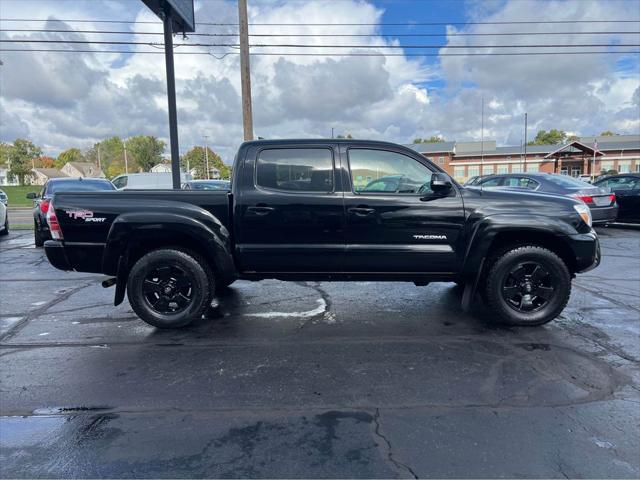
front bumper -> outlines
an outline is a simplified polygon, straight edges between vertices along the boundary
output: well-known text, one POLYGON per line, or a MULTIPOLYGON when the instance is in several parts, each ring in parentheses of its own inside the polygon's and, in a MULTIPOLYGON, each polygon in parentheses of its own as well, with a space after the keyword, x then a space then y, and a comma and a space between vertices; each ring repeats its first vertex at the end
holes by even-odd
POLYGON ((62 242, 54 240, 47 240, 44 244, 44 248, 46 256, 49 261, 55 268, 66 271, 73 270, 67 257, 62 242))
POLYGON ((592 230, 591 232, 583 234, 569 235, 568 237, 570 246, 574 253, 576 261, 576 273, 583 273, 594 269, 601 263, 601 250, 599 240, 596 233, 592 230))

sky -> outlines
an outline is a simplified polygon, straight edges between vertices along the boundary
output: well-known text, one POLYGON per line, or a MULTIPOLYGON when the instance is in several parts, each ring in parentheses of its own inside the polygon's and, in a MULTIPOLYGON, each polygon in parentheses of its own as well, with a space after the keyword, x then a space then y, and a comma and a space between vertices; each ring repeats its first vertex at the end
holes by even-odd
MULTIPOLYGON (((594 135, 608 129, 621 134, 640 134, 640 53, 640 47, 613 46, 623 44, 640 45, 640 0, 316 0, 249 0, 250 34, 292 34, 288 37, 251 37, 250 43, 306 44, 313 48, 253 47, 251 53, 376 53, 371 56, 251 56, 254 135, 266 138, 330 137, 331 133, 410 144, 415 137, 441 136, 449 140, 479 140, 482 133, 500 145, 519 145, 524 136, 524 112, 528 113, 530 139, 540 129, 558 128, 576 135, 594 135), (537 51, 613 51, 624 53, 579 55, 453 56, 464 52, 519 53, 537 51), (605 47, 516 48, 517 44, 601 44, 605 47), (558 21, 632 20, 626 23, 492 23, 487 22, 558 21), (504 33, 538 33, 538 35, 510 36, 504 33), (484 100, 484 133, 480 128, 484 100), (488 46, 481 50, 468 48, 475 45, 488 46)), ((42 43, 1 43, 0 52, 0 142, 29 137, 51 157, 70 147, 86 148, 108 136, 154 135, 169 142, 164 59, 161 48, 147 45, 97 45, 42 43), (70 49, 73 53, 22 51, 12 53, 6 49, 70 49), (120 50, 128 53, 102 53, 95 50, 120 50)), ((240 62, 236 47, 180 46, 175 52, 200 52, 175 56, 180 153, 206 141, 229 164, 243 137, 240 88, 240 62)), ((143 33, 161 32, 161 23, 140 0, 3 0, 0 4, 0 39, 80 40, 162 42, 162 36, 143 33), (10 29, 45 29, 123 31, 128 34, 36 32, 17 32, 10 29), (114 20, 145 23, 100 23, 96 20, 114 20), (8 19, 39 20, 12 22, 8 19)), ((221 0, 195 0, 196 33, 225 34, 237 32, 234 25, 204 25, 208 23, 237 23, 237 2, 221 0)), ((177 36, 174 43, 236 44, 235 37, 177 36)))

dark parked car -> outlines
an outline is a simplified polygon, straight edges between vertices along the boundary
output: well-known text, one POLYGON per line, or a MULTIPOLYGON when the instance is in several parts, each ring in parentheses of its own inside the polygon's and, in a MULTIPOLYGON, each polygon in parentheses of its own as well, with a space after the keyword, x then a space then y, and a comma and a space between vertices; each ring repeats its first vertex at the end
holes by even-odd
POLYGON ((464 184, 464 186, 473 186, 479 184, 482 180, 483 179, 487 177, 487 175, 480 175, 478 176, 473 176, 468 179, 464 184))
POLYGON ((34 222, 34 239, 36 247, 41 247, 47 239, 51 239, 52 237, 45 217, 48 211, 53 194, 57 192, 73 192, 104 191, 115 190, 114 186, 109 180, 92 178, 81 178, 56 178, 48 180, 44 185, 40 193, 36 193, 32 192, 27 194, 27 198, 35 200, 33 212, 34 222))
POLYGON ((57 240, 45 242, 46 257, 58 269, 100 273, 114 277, 103 282, 104 287, 115 285, 115 305, 122 303, 126 292, 135 314, 153 326, 168 328, 186 325, 206 312, 217 288, 225 287, 238 278, 256 281, 269 278, 298 281, 409 281, 421 285, 431 282, 456 282, 463 285, 462 306, 468 310, 478 288, 497 319, 515 325, 539 325, 555 318, 568 303, 573 275, 595 268, 601 259, 598 238, 591 226, 590 208, 575 198, 521 191, 468 188, 460 186, 439 167, 412 149, 390 143, 347 139, 335 140, 263 140, 242 143, 233 166, 232 192, 180 190, 55 193, 46 217, 57 240), (408 191, 368 191, 361 188, 377 177, 406 176, 406 184, 421 185, 408 191))
POLYGON ((192 180, 187 182, 182 185, 182 189, 189 190, 231 190, 231 182, 227 180, 192 180))
POLYGON ((608 188, 616 196, 616 200, 619 207, 617 219, 619 222, 640 223, 640 173, 629 173, 610 176, 597 180, 593 185, 603 188, 608 188))
POLYGON ((592 185, 572 177, 565 175, 545 173, 515 173, 511 174, 499 174, 487 176, 480 181, 475 187, 492 188, 523 189, 544 193, 568 196, 581 200, 590 208, 594 224, 604 224, 614 222, 618 213, 618 207, 615 196, 608 189, 592 185))

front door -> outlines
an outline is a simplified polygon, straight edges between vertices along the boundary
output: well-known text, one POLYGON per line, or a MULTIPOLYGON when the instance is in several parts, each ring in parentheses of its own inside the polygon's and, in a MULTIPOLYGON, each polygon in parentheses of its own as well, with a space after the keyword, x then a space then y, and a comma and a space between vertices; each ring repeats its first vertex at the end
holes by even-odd
POLYGON ((435 273, 454 272, 458 267, 458 242, 464 222, 463 203, 458 191, 454 187, 448 196, 436 196, 430 189, 431 174, 437 170, 424 158, 418 155, 412 155, 400 148, 361 148, 354 146, 346 150, 350 175, 350 185, 345 185, 346 235, 347 250, 343 269, 347 272, 414 272, 435 273))
POLYGON ((333 148, 325 145, 313 146, 302 145, 298 147, 284 148, 267 147, 256 152, 254 160, 245 162, 243 177, 244 185, 237 200, 236 217, 238 226, 236 243, 240 267, 243 272, 333 272, 339 271, 344 249, 344 214, 342 193, 335 174, 336 155, 333 148))

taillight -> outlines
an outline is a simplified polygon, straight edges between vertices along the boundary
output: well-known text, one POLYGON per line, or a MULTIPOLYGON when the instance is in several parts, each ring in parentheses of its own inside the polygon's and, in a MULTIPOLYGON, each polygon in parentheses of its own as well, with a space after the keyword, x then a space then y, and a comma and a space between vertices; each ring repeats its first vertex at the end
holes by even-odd
POLYGON ((609 196, 611 204, 612 203, 616 201, 616 197, 615 194, 611 194, 609 196))
POLYGON ((40 209, 43 214, 45 214, 48 212, 50 204, 50 201, 45 199, 42 199, 40 203, 40 209))
POLYGON ((48 208, 46 216, 46 219, 49 226, 50 232, 52 239, 57 240, 63 240, 63 236, 62 231, 55 213, 55 209, 52 203, 48 201, 48 208))
POLYGON ((593 203, 593 197, 589 195, 584 195, 575 194, 573 197, 583 201, 583 202, 588 203, 593 203))

